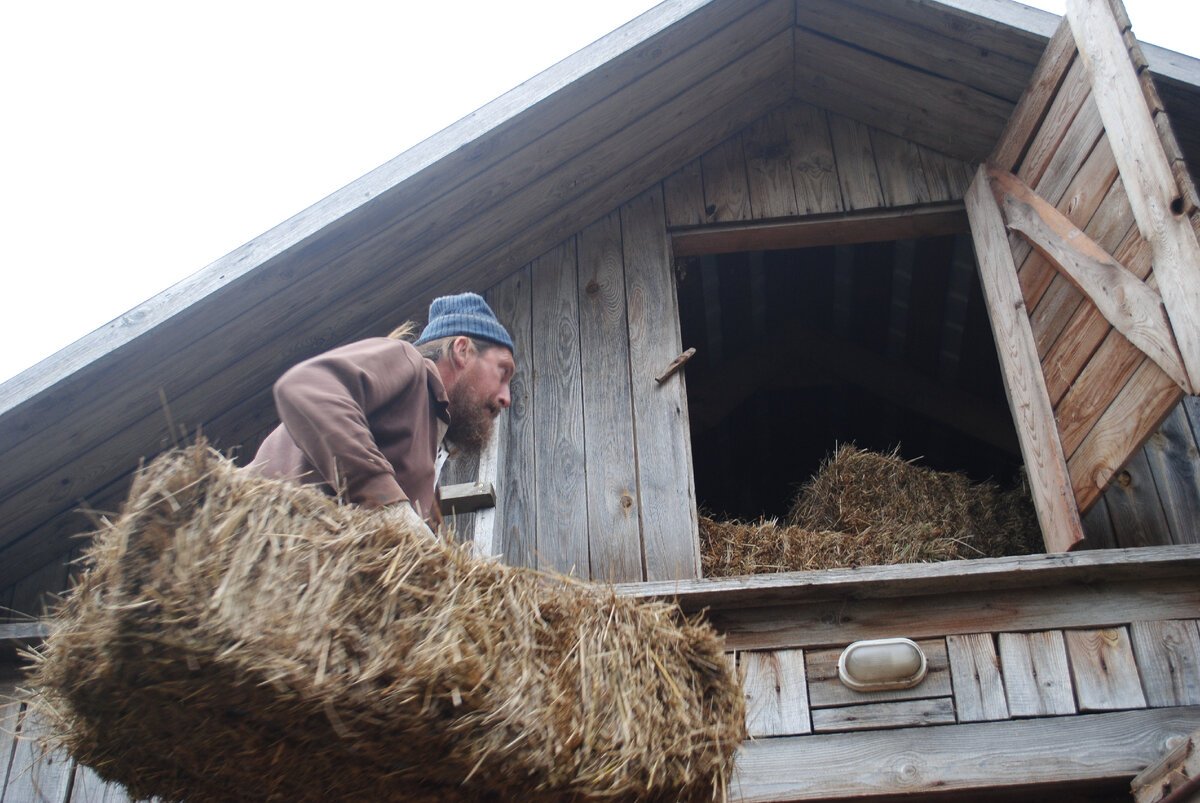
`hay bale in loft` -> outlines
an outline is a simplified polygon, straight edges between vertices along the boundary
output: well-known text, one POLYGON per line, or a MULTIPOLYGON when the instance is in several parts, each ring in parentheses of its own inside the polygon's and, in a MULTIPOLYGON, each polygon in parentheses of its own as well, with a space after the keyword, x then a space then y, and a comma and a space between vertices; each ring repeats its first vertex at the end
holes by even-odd
POLYGON ((817 474, 800 489, 785 523, 765 519, 757 522, 720 521, 700 516, 702 565, 705 576, 731 576, 758 573, 948 560, 1034 553, 1041 550, 1041 536, 1031 498, 1023 489, 1005 491, 993 482, 973 483, 961 473, 935 471, 904 460, 895 452, 885 455, 843 445, 823 463, 817 474))
POLYGON ((700 800, 723 788, 733 751, 745 736, 742 692, 723 659, 721 640, 707 625, 683 619, 674 605, 615 597, 608 589, 474 559, 466 552, 399 528, 385 515, 339 505, 319 492, 247 474, 208 448, 197 446, 159 458, 137 478, 124 512, 96 535, 88 570, 61 606, 32 676, 43 712, 70 753, 105 779, 126 785, 133 795, 171 800, 399 800, 560 799, 700 800))

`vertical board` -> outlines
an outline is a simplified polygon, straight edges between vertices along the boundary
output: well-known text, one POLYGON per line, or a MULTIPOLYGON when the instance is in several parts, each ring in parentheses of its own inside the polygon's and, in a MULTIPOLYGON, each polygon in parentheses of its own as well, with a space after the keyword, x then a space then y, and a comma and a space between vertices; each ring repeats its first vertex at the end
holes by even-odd
POLYGON ((1179 544, 1200 542, 1200 449, 1189 426, 1184 405, 1180 403, 1167 418, 1158 432, 1151 436, 1143 450, 1149 466, 1173 542, 1179 544))
POLYGON ((1167 524, 1144 451, 1139 451, 1116 476, 1104 496, 1107 508, 1121 547, 1132 547, 1172 544, 1167 524))
POLYGON ((793 182, 799 215, 841 212, 844 208, 828 121, 824 111, 808 104, 792 103, 787 107, 785 114, 793 182))
POLYGON ((634 410, 640 509, 647 581, 700 577, 699 546, 684 372, 678 372, 660 385, 653 378, 682 352, 678 306, 661 190, 653 187, 621 208, 631 372, 631 386, 634 410))
POLYGON ((981 166, 966 197, 966 207, 973 235, 981 284, 988 301, 988 311, 1004 378, 1005 392, 1012 410, 1047 551, 1066 551, 1084 538, 1059 436, 1019 285, 1000 210, 991 192, 985 167, 981 166))
POLYGON ((64 750, 48 750, 40 740, 46 736, 46 728, 27 705, 22 711, 7 784, 4 791, 4 801, 20 801, 24 803, 63 803, 68 789, 73 764, 64 750))
POLYGON ((1146 703, 1128 634, 1124 626, 1097 630, 1070 630, 1064 633, 1079 710, 1083 712, 1145 708, 1146 703))
POLYGON ((845 210, 872 209, 884 206, 883 194, 877 170, 868 127, 863 124, 835 114, 829 114, 830 135, 836 162, 838 178, 845 210))
POLYGON ((616 210, 578 234, 579 322, 585 444, 588 524, 591 579, 609 582, 642 581, 643 577, 632 408, 629 385, 629 353, 620 218, 616 210))
POLYGON ((751 219, 752 215, 744 154, 740 135, 736 135, 722 143, 701 157, 701 163, 704 191, 706 222, 744 221, 751 219))
POLYGON ((751 211, 755 219, 775 218, 798 215, 798 208, 792 178, 792 171, 787 155, 789 150, 785 107, 773 111, 749 126, 743 137, 751 211))
POLYGON ((581 385, 576 240, 573 236, 532 262, 532 313, 535 482, 537 490, 535 513, 537 540, 537 567, 588 578, 589 570, 582 392, 581 385))
POLYGON ((875 154, 880 183, 886 205, 890 207, 905 206, 930 202, 931 196, 919 148, 915 143, 874 128, 870 133, 870 140, 875 154))
POLYGON ((1200 388, 1200 244, 1186 214, 1181 192, 1152 119, 1130 55, 1108 3, 1103 0, 1067 0, 1067 14, 1081 58, 1091 74, 1093 83, 1104 90, 1096 93, 1097 104, 1116 157, 1140 231, 1151 244, 1160 289, 1191 383, 1200 388))
POLYGON ((1200 631, 1195 620, 1132 622, 1130 634, 1135 657, 1141 676, 1148 704, 1155 707, 1165 707, 1187 705, 1200 705, 1200 631))
POLYGON ((746 723, 748 735, 753 738, 758 737, 806 734, 811 732, 803 650, 747 651, 740 654, 746 702, 746 723))
POLYGON ((117 784, 107 784, 88 767, 76 764, 74 768, 74 772, 69 803, 128 803, 130 799, 124 787, 117 784))
POLYGON ((663 180, 663 187, 667 226, 672 227, 698 226, 705 222, 703 181, 701 171, 700 160, 697 158, 663 180))
POLYGON ((531 268, 526 265, 490 289, 486 296, 490 306, 505 325, 514 341, 516 370, 510 385, 512 404, 497 422, 497 500, 492 537, 492 551, 501 553, 505 562, 513 566, 536 567, 536 518, 537 489, 535 483, 533 368, 531 268))
POLYGON ((1009 713, 999 661, 994 640, 992 634, 949 635, 946 640, 957 716, 959 722, 971 722, 1008 719, 1009 713))
POLYGON ((14 695, 15 684, 0 680, 0 801, 5 797, 4 793, 11 773, 12 762, 15 751, 15 745, 17 729, 22 703, 14 695))
POLYGON ((999 638, 1000 658, 1009 711, 1013 717, 1035 717, 1074 714, 1076 710, 1063 635, 1059 630, 1030 633, 1000 633, 999 638))

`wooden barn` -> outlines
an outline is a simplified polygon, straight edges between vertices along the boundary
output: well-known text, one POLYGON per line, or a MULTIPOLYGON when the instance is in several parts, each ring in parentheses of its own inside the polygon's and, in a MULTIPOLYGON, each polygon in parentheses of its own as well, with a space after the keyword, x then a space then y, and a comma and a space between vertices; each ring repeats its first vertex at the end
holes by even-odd
MULTIPOLYGON (((1140 771, 1139 800, 1159 800, 1188 773, 1187 735, 1200 728, 1200 307, 1199 201, 1187 166, 1200 164, 1200 61, 1136 42, 1118 0, 1070 0, 1064 19, 1005 0, 670 0, 0 387, 0 605, 9 610, 0 660, 6 690, 17 681, 14 645, 37 641, 45 595, 64 588, 90 522, 80 509, 115 510, 135 469, 186 429, 244 457, 276 423, 270 385, 290 365, 321 350, 423 318, 433 296, 470 289, 484 293, 517 342, 513 403, 482 459, 451 465, 452 482, 476 488, 452 519, 457 530, 517 565, 557 569, 707 611, 744 674, 751 739, 739 754, 734 800, 893 799, 1124 800, 1140 771), (1007 482, 1023 470, 1032 489, 1046 550, 1040 555, 706 579, 700 576, 697 509, 775 516, 828 452, 845 442, 900 452, 936 468, 1007 482), (853 641, 912 638, 928 663, 924 681, 906 690, 855 691, 838 680, 837 659, 853 641)), ((91 773, 10 734, 30 727, 17 697, 0 707, 2 801, 122 800, 91 773)))

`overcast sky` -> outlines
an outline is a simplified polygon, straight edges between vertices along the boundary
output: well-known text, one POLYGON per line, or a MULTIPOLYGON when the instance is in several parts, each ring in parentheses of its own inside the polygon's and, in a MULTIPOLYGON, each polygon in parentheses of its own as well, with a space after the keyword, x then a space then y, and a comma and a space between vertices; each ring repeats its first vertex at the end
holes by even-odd
MULTIPOLYGON (((653 6, 652 0, 485 0, 442 2, 209 0, 201 5, 145 0, 33 0, 0 3, 0 158, 3 306, 0 322, 0 381, 14 375, 248 241, 653 6)), ((1143 40, 1197 56, 1200 4, 1192 0, 1125 0, 1135 32, 1143 40)), ((1062 0, 1032 3, 1062 14, 1062 0)))

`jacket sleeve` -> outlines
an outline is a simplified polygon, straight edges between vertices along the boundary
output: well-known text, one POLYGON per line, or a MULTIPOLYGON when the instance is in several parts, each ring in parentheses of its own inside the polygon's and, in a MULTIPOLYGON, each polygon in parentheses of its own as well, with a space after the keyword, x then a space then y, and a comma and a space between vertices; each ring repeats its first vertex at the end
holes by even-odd
POLYGON ((426 372, 423 361, 412 346, 395 341, 376 339, 354 343, 311 358, 289 369, 275 384, 274 393, 278 415, 296 444, 329 485, 343 492, 349 501, 375 508, 409 498, 395 479, 394 469, 378 447, 369 424, 370 415, 385 404, 393 404, 416 392, 425 392, 426 372))

